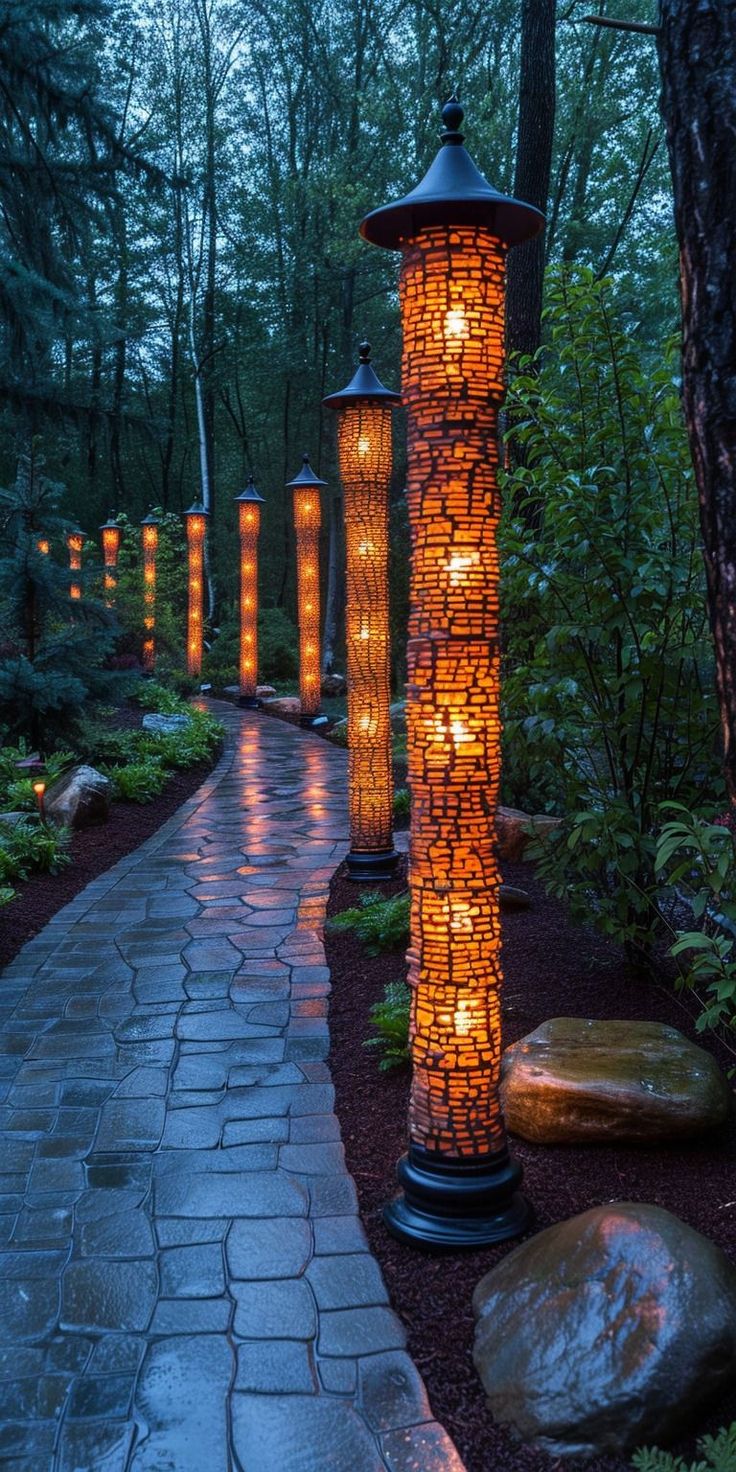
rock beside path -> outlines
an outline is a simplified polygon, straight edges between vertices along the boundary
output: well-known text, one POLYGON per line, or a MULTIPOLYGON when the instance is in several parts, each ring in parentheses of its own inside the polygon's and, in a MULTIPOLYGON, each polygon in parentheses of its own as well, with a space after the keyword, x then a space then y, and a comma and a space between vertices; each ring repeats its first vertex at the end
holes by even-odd
POLYGON ((529 814, 521 810, 499 805, 496 810, 496 838, 498 857, 504 861, 517 862, 523 858, 525 848, 533 839, 542 838, 560 825, 562 819, 545 814, 529 814))
POLYGON ((103 823, 108 819, 113 786, 108 778, 89 765, 80 765, 69 769, 45 794, 45 813, 48 821, 78 829, 103 823))
POLYGON ((183 713, 176 714, 148 713, 143 716, 142 723, 143 729, 155 735, 165 736, 177 734, 187 728, 191 723, 190 715, 183 713))
POLYGON ((625 1202, 595 1208, 538 1234, 512 1252, 479 1282, 472 1301, 477 1320, 473 1357, 495 1419, 554 1456, 584 1456, 624 1452, 640 1444, 666 1443, 689 1427, 700 1405, 736 1380, 736 1271, 719 1248, 670 1213, 653 1205, 625 1202))
POLYGON ((719 1126, 727 1116, 731 1097, 728 1085, 711 1055, 685 1038, 677 1029, 654 1022, 606 1021, 564 1017, 551 1019, 506 1050, 502 1062, 501 1096, 509 1130, 536 1143, 646 1142, 688 1137, 719 1126))
POLYGON ((264 700, 263 705, 264 711, 298 725, 301 711, 300 699, 296 696, 283 696, 264 700))

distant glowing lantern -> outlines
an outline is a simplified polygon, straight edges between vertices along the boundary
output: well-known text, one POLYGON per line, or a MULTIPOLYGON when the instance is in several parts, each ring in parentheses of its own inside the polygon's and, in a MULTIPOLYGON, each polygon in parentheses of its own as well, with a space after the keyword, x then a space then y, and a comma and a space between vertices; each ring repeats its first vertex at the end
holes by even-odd
POLYGON ((32 786, 36 799, 41 820, 45 822, 45 809, 44 796, 46 789, 46 784, 45 780, 40 779, 33 782, 32 786))
POLYGON ((66 537, 66 543, 69 553, 69 565, 72 576, 70 587, 70 599, 77 600, 81 599, 81 582, 73 575, 81 572, 82 562, 82 553, 85 537, 81 530, 71 530, 66 537))
POLYGON ((50 550, 50 543, 48 538, 44 537, 38 537, 36 543, 36 547, 38 552, 43 555, 48 555, 50 550))
POLYGON ((297 555, 298 613, 299 635, 300 723, 310 727, 319 716, 321 689, 320 666, 320 616, 319 541, 321 521, 320 489, 327 484, 315 475, 305 453, 301 472, 286 486, 294 489, 294 513, 297 555))
POLYGON ((339 412, 338 442, 340 474, 344 489, 347 566, 347 599, 346 622, 348 701, 350 851, 346 857, 350 876, 357 880, 382 880, 394 874, 399 857, 393 847, 392 819, 393 805, 390 708, 390 640, 388 590, 388 499, 391 468, 391 416, 401 397, 383 387, 370 363, 370 345, 361 344, 359 367, 346 388, 322 401, 339 412))
POLYGON ((234 498, 238 505, 240 550, 240 614, 239 705, 254 709, 260 704, 256 694, 258 665, 258 642, 257 625, 258 603, 258 540, 260 528, 260 507, 263 503, 263 498, 258 491, 251 475, 244 491, 234 498))
POLYGON ((188 548, 188 606, 187 629, 187 671, 192 676, 198 676, 201 670, 203 639, 204 548, 208 513, 201 502, 195 502, 185 513, 186 529, 188 548))
POLYGON ((144 634, 142 648, 142 663, 145 672, 153 672, 155 665, 156 572, 156 558, 159 534, 159 521, 151 512, 141 521, 143 577, 143 618, 144 634))
POLYGON ((117 585, 117 566, 121 537, 121 529, 111 512, 108 521, 100 526, 102 541, 104 568, 104 582, 105 600, 108 607, 113 606, 115 590, 117 585))
POLYGON ((499 685, 497 417, 503 394, 505 266, 507 248, 536 234, 544 223, 540 212, 491 188, 463 147, 462 110, 455 97, 443 109, 442 147, 424 179, 406 198, 370 213, 360 226, 364 239, 402 253, 400 288, 403 334, 403 396, 408 412, 408 501, 412 541, 407 708, 411 810, 411 1041, 413 1062, 409 1151, 399 1164, 400 1195, 385 1209, 385 1222, 397 1236, 427 1246, 479 1246, 522 1233, 531 1211, 520 1191, 521 1169, 509 1156, 499 1099, 501 981, 499 891, 494 817, 498 794, 500 753, 499 685))

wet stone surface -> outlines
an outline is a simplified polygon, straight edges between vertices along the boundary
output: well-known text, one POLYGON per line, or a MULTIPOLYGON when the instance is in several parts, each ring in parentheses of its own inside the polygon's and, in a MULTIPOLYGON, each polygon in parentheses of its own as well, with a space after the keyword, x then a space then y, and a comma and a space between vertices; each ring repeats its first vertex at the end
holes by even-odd
POLYGON ((2 977, 0 1044, 0 1417, 0 1463, 15 1472, 98 1472, 324 1472, 365 1472, 388 1468, 463 1469, 428 1403, 357 1216, 355 1187, 346 1173, 328 1068, 327 1000, 330 984, 321 942, 328 881, 346 848, 346 754, 284 723, 219 705, 230 735, 226 755, 206 783, 153 838, 87 887, 20 954, 2 977))

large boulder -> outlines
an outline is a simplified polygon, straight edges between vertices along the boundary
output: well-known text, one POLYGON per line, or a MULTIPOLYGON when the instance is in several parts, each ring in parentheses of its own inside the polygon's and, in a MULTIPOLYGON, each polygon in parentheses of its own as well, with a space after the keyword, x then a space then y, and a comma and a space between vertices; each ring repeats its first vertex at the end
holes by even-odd
POLYGON ((406 700, 402 699, 392 704, 389 709, 389 713, 391 729, 394 734, 406 734, 407 727, 406 718, 406 700))
POLYGON ((626 1202, 598 1207, 544 1231, 514 1250, 479 1282, 472 1299, 477 1321, 473 1357, 495 1419, 554 1456, 590 1456, 602 1453, 619 1454, 641 1443, 665 1443, 687 1428, 701 1404, 736 1379, 736 1272, 720 1249, 670 1213, 656 1206, 626 1202))
POLYGON ((109 779, 89 765, 80 765, 69 769, 45 794, 45 812, 47 820, 77 829, 103 823, 108 819, 112 792, 112 784, 109 779))
POLYGON ((551 831, 559 826, 562 820, 557 817, 544 814, 529 814, 521 810, 500 805, 496 808, 496 840, 498 856, 502 860, 514 862, 522 859, 527 845, 534 838, 543 838, 551 831))
POLYGON ((342 674, 334 672, 332 673, 323 675, 321 679, 321 694, 325 697, 334 697, 346 694, 347 690, 347 684, 346 677, 342 674))
POLYGON ((728 1114, 731 1092, 712 1056, 686 1039, 677 1029, 654 1022, 607 1021, 563 1017, 551 1019, 504 1051, 502 1063, 501 1097, 509 1130, 537 1143, 585 1143, 613 1141, 647 1142, 691 1136, 720 1125, 728 1114))
POLYGON ((143 716, 142 723, 143 729, 154 735, 167 736, 177 734, 186 729, 191 723, 191 717, 185 713, 172 714, 148 713, 143 716))
POLYGON ((301 707, 299 698, 295 696, 283 696, 264 700, 262 709, 268 714, 273 715, 298 725, 300 719, 301 707))

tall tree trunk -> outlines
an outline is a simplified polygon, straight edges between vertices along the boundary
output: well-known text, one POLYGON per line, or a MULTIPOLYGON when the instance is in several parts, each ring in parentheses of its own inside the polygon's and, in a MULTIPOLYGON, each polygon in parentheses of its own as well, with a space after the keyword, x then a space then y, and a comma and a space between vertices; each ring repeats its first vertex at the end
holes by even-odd
MULTIPOLYGON (((522 0, 522 18, 518 139, 514 185, 514 194, 546 213, 549 193, 555 113, 555 0, 522 0)), ((540 344, 545 245, 543 232, 510 253, 508 265, 507 320, 507 351, 532 355, 540 344)))
POLYGON ((736 271, 736 149, 736 0, 660 0, 658 46, 662 83, 661 109, 665 120, 674 190, 675 216, 680 252, 680 280, 683 326, 683 403, 700 502, 710 618, 715 646, 716 678, 723 734, 725 775, 730 803, 736 808, 736 271))

